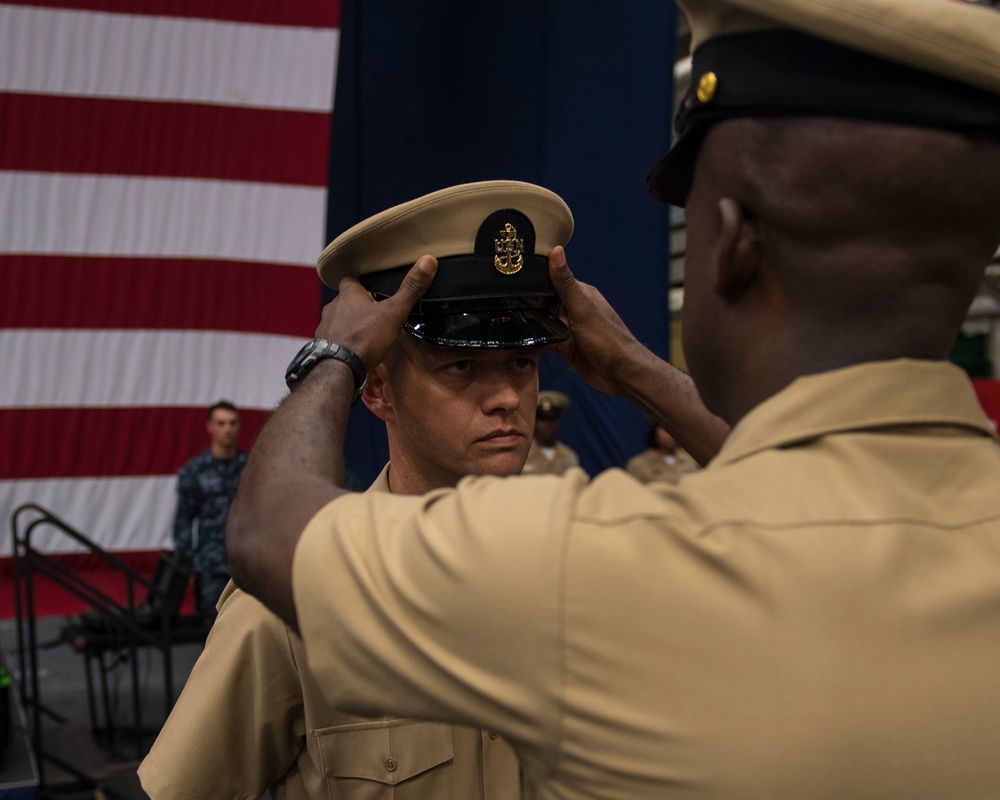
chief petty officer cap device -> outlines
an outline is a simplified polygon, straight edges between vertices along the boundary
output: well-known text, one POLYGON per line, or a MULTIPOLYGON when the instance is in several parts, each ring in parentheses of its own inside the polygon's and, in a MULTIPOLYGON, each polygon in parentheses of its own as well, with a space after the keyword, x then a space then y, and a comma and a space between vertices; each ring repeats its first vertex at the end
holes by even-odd
POLYGON ((646 179, 649 190, 663 201, 683 207, 689 192, 699 149, 711 125, 730 118, 770 116, 822 116, 905 124, 955 131, 980 138, 1000 141, 1000 12, 956 0, 679 0, 690 20, 692 31, 692 85, 679 105, 675 121, 677 143, 646 179))
POLYGON ((435 279, 404 325, 414 337, 437 345, 461 348, 504 349, 553 344, 568 337, 568 328, 553 314, 559 301, 548 276, 547 256, 552 247, 568 243, 573 231, 573 217, 566 203, 557 194, 536 185, 515 181, 490 181, 454 186, 390 208, 350 228, 334 240, 317 259, 320 278, 334 289, 344 277, 356 276, 376 300, 391 296, 415 261, 424 253, 437 257, 439 266, 435 279))
POLYGON ((570 398, 563 393, 551 390, 545 390, 539 392, 536 403, 536 417, 544 419, 553 419, 557 418, 566 410, 570 407, 571 403, 570 398))

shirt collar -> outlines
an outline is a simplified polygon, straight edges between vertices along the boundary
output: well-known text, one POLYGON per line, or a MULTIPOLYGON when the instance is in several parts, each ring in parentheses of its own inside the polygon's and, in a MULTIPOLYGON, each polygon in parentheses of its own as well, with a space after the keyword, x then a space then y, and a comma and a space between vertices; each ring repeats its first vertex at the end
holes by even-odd
POLYGON ((968 377, 960 368, 947 362, 902 359, 893 361, 867 363, 798 378, 788 386, 753 409, 734 427, 712 464, 718 465, 733 462, 762 450, 795 445, 827 434, 902 426, 941 426, 963 428, 969 433, 996 438, 996 434, 982 410, 968 377))
POLYGON ((391 492, 388 478, 390 465, 391 464, 387 463, 376 478, 367 491, 386 492, 391 492))

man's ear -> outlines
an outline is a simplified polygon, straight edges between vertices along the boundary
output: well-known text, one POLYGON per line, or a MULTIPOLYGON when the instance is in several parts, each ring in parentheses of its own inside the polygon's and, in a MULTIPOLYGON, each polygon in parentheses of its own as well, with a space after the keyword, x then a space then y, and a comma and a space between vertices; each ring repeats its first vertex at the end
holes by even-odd
POLYGON ((387 393, 387 385, 381 364, 367 374, 367 381, 361 399, 371 412, 382 421, 386 421, 392 411, 392 402, 387 393))
POLYGON ((760 267, 761 245, 752 215, 736 200, 730 197, 723 197, 718 202, 721 225, 715 262, 714 288, 717 295, 730 302, 740 299, 754 281, 760 267))

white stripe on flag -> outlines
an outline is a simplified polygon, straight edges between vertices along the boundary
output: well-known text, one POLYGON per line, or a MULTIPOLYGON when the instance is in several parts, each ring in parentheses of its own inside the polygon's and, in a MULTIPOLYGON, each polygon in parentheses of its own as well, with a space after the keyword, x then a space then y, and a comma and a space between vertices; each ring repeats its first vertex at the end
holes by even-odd
POLYGON ((0 408, 178 406, 207 406, 224 396, 239 407, 272 410, 287 391, 283 380, 287 365, 302 344, 301 338, 275 335, 197 331, 29 330, 0 330, 0 361, 6 371, 0 385, 0 408), (33 359, 23 358, 24 353, 34 353, 33 359))
POLYGON ((0 91, 159 100, 317 111, 332 110, 339 30, 264 25, 0 5, 0 91))
MULTIPOLYGON (((176 476, 155 477, 58 479, 0 481, 0 507, 8 515, 23 503, 35 503, 48 510, 107 550, 145 550, 165 547, 172 548, 172 524, 176 501, 176 476)), ((75 542, 46 524, 33 531, 31 542, 35 548, 47 552, 82 552, 75 542)), ((11 535, 0 536, 0 557, 11 555, 11 535)), ((23 521, 37 518, 31 515, 23 521)))
MULTIPOLYGON (((44 505, 111 551, 168 547, 175 502, 175 475, 152 475, 190 458, 190 436, 175 436, 154 421, 180 419, 224 396, 234 401, 256 425, 285 394, 284 370, 301 343, 300 337, 252 332, 260 314, 260 291, 250 298, 240 290, 256 277, 313 265, 325 242, 327 116, 333 105, 339 33, 338 29, 172 17, 169 3, 155 15, 49 8, 0 2, 0 87, 7 108, 24 110, 17 132, 25 146, 11 150, 6 172, 0 172, 0 255, 11 255, 11 278, 40 267, 24 301, 31 306, 45 294, 73 292, 69 320, 39 311, 35 321, 21 316, 8 324, 30 326, 0 330, 0 417, 38 456, 21 471, 6 464, 8 479, 0 481, 0 514, 28 501, 44 505), (116 276, 168 287, 172 300, 198 307, 187 317, 145 315, 145 308, 164 299, 117 282, 116 276), (215 139, 237 138, 229 130, 257 132, 256 119, 266 128, 240 152, 276 154, 251 159, 206 141, 205 125, 219 125, 215 139), (116 452, 153 433, 159 456, 152 465, 116 452), (314 174, 284 156, 305 140, 323 157, 314 174), (149 138, 130 121, 167 119, 180 134, 149 138), (96 267, 105 282, 78 280, 83 272, 96 267), (274 165, 276 169, 232 169, 235 163, 274 165), (142 258, 164 260, 144 277, 142 258), (123 330, 146 324, 182 328, 123 330), (137 314, 116 313, 130 300, 137 314), (120 123, 110 131, 104 123, 110 116, 120 123), (182 260, 177 282, 168 274, 182 260), (73 122, 45 125, 53 116, 73 122)), ((286 303, 259 324, 266 330, 295 331, 275 315, 299 313, 286 303)), ((74 551, 66 541, 46 533, 34 543, 48 551, 74 551)), ((10 554, 10 536, 0 536, 0 555, 10 554)), ((177 3, 178 14, 192 11, 190 4, 177 3)))
POLYGON ((324 245, 326 189, 246 182, 159 178, 113 177, 26 172, 0 172, 0 205, 5 217, 0 238, 0 253, 31 253, 206 258, 313 266, 324 245))

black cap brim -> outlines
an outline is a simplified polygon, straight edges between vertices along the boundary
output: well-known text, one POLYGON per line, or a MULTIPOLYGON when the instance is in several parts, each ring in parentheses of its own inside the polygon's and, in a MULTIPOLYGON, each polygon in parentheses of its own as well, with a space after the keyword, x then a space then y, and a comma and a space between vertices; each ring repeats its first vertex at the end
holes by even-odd
POLYGON ((405 325, 406 330, 417 338, 435 345, 459 348, 492 349, 509 349, 549 345, 565 340, 569 335, 568 328, 547 309, 522 309, 499 313, 491 311, 410 316, 405 325))
POLYGON ((705 42, 692 55, 692 84, 679 105, 675 123, 679 139, 647 177, 647 188, 655 197, 673 205, 684 206, 691 187, 698 155, 709 128, 720 122, 743 117, 818 116, 903 124, 946 130, 995 141, 1000 140, 1000 97, 992 92, 792 30, 771 29, 721 35, 705 42))
POLYGON ((679 138, 665 157, 658 162, 646 178, 646 188, 655 198, 669 204, 681 207, 685 205, 693 180, 697 156, 710 125, 704 125, 689 130, 679 138))

